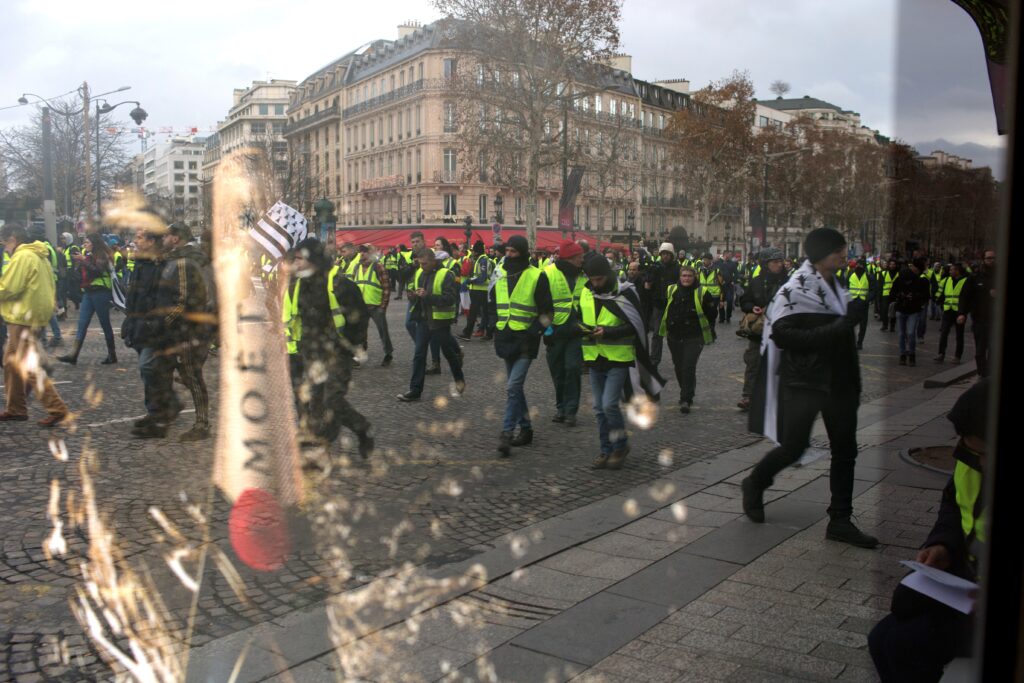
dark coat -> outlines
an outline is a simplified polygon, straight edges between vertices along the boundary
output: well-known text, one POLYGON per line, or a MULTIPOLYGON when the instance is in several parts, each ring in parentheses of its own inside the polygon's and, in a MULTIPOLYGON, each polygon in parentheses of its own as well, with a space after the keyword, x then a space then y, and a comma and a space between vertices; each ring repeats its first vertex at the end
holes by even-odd
POLYGON ((437 307, 458 307, 459 297, 459 289, 451 270, 438 264, 432 272, 423 276, 421 282, 410 284, 414 288, 421 287, 428 293, 421 299, 410 298, 410 320, 424 320, 430 329, 436 329, 448 327, 455 321, 437 321, 433 319, 433 310, 437 307), (442 277, 441 294, 437 295, 433 294, 434 281, 438 277, 442 277))
POLYGON ((965 293, 969 288, 970 292, 967 297, 965 314, 970 314, 975 325, 981 324, 986 326, 991 320, 991 314, 994 298, 990 292, 996 288, 994 270, 982 268, 970 276, 970 280, 964 287, 965 293))
MULTIPOLYGON (((972 554, 977 558, 980 548, 970 548, 963 531, 959 506, 957 502, 955 480, 951 477, 943 492, 936 522, 923 546, 944 545, 949 552, 951 562, 948 572, 973 581, 977 580, 977 564, 971 561, 972 554)), ((977 457, 959 445, 954 452, 954 457, 977 471, 981 471, 981 466, 977 457)), ((976 538, 974 543, 980 543, 976 538)))
MULTIPOLYGON (((666 335, 671 340, 702 338, 703 334, 694 302, 693 287, 684 289, 681 285, 675 290, 672 299, 667 302, 666 335)), ((718 316, 718 300, 704 295, 702 302, 702 307, 705 318, 710 321, 718 316)))
POLYGON ((890 294, 890 301, 895 303, 897 312, 905 314, 917 313, 923 310, 930 298, 930 285, 928 279, 919 275, 915 275, 909 268, 905 268, 893 284, 890 294))
POLYGON ((677 260, 673 260, 667 264, 658 261, 651 267, 650 272, 652 286, 651 290, 652 294, 652 304, 657 309, 662 309, 666 306, 667 288, 671 285, 679 282, 679 275, 680 265, 677 260))
POLYGON ((785 272, 781 272, 777 275, 770 273, 765 266, 759 276, 753 278, 744 290, 739 302, 741 310, 745 313, 751 313, 754 307, 767 308, 768 304, 787 279, 785 272))
POLYGON ((121 329, 121 336, 128 347, 138 349, 153 346, 157 341, 161 328, 161 318, 156 311, 158 304, 158 293, 161 277, 162 263, 151 259, 137 258, 126 298, 126 316, 121 329))
POLYGON ((215 315, 211 308, 207 286, 203 271, 209 260, 201 250, 191 245, 185 245, 172 251, 165 256, 156 298, 156 310, 162 318, 160 329, 154 344, 158 348, 169 348, 187 342, 207 343, 215 333, 215 315))
POLYGON ((865 305, 851 301, 847 316, 841 317, 826 314, 810 313, 789 315, 773 323, 771 338, 782 351, 779 372, 781 384, 787 387, 827 392, 855 390, 859 394, 861 390, 861 384, 854 329, 857 322, 856 307, 865 305))

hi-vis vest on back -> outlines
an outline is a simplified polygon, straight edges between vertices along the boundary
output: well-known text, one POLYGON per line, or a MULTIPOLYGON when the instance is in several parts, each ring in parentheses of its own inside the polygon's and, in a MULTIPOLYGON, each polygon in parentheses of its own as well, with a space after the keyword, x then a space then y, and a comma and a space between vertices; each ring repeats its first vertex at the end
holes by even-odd
POLYGON ((574 289, 570 291, 567 279, 563 273, 553 263, 543 268, 550 286, 554 309, 553 325, 557 326, 565 324, 570 316, 571 310, 578 300, 585 286, 585 276, 581 271, 575 281, 574 289))
POLYGON ((706 275, 702 269, 699 273, 699 279, 701 287, 710 295, 713 297, 720 297, 721 293, 721 289, 718 283, 718 271, 715 269, 711 269, 706 275))
POLYGON ((967 280, 966 276, 962 278, 954 284, 953 277, 946 277, 943 293, 944 298, 943 311, 959 311, 959 301, 964 284, 967 280))
POLYGON ((858 299, 866 301, 869 293, 869 278, 868 274, 858 275, 854 272, 850 274, 849 285, 849 292, 851 299, 858 299))
POLYGON ((507 327, 513 331, 526 331, 537 318, 538 314, 534 295, 541 272, 537 267, 529 266, 521 273, 513 291, 510 296, 508 289, 508 277, 503 273, 495 285, 495 295, 497 318, 497 328, 502 331, 507 327))
MULTIPOLYGON (((477 278, 491 270, 487 266, 481 265, 490 261, 485 253, 476 258, 472 274, 472 278, 477 278)), ((489 287, 489 284, 486 278, 480 283, 470 283, 468 288, 472 291, 487 291, 489 287)))
MULTIPOLYGON (((636 359, 634 346, 635 334, 623 338, 611 340, 596 340, 590 337, 583 337, 583 361, 593 361, 602 356, 613 362, 630 362, 636 359)), ((597 315, 593 293, 589 288, 585 288, 580 296, 579 307, 582 323, 589 328, 618 326, 627 322, 620 319, 606 307, 602 307, 597 315)))
MULTIPOLYGON (((284 326, 288 355, 298 354, 298 343, 302 337, 302 328, 298 305, 299 294, 302 280, 297 278, 292 288, 285 290, 282 311, 282 322, 284 326)), ((344 316, 334 291, 334 280, 340 266, 334 266, 329 274, 327 284, 328 299, 331 310, 333 324, 339 335, 341 335, 346 323, 344 316)))
POLYGON ((372 261, 369 265, 364 267, 361 263, 357 263, 352 273, 352 279, 359 288, 362 294, 365 304, 369 306, 377 306, 381 305, 383 297, 383 288, 376 271, 375 265, 372 261))

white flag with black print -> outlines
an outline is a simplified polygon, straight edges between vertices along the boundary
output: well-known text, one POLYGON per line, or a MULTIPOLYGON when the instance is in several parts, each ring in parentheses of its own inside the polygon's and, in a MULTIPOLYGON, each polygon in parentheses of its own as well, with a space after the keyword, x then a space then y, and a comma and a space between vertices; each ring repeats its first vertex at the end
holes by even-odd
POLYGON ((307 220, 301 213, 283 202, 278 201, 260 217, 256 223, 249 231, 249 235, 269 258, 271 262, 265 265, 264 269, 272 269, 283 256, 298 243, 307 237, 307 220))

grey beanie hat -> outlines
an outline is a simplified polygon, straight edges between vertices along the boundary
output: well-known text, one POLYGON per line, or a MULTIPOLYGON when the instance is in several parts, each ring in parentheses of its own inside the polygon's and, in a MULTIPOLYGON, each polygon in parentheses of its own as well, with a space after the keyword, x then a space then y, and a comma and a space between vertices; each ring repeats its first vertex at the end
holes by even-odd
POLYGON ((782 249, 771 247, 761 250, 758 255, 758 259, 762 262, 765 262, 773 260, 782 260, 785 258, 782 249))

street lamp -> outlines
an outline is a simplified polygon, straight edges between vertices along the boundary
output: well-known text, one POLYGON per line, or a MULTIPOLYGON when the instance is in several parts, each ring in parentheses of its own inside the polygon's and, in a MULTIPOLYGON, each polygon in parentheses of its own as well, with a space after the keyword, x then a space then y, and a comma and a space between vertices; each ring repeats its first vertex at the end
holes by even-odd
POLYGON ((125 104, 134 104, 135 108, 128 114, 137 125, 141 125, 148 117, 148 113, 143 109, 138 101, 125 101, 112 105, 104 100, 101 108, 100 104, 101 100, 96 98, 95 134, 96 142, 96 163, 95 167, 96 183, 96 212, 97 220, 101 219, 101 189, 102 184, 101 179, 100 121, 100 115, 108 113, 125 104))
POLYGON ((632 246, 635 229, 635 210, 633 207, 629 207, 626 211, 625 220, 626 218, 626 230, 628 234, 628 250, 631 255, 632 253, 632 246))
POLYGON ((464 234, 467 246, 472 236, 472 225, 473 221, 472 216, 468 215, 463 219, 465 225, 464 234))
POLYGON ((725 228, 726 252, 731 252, 731 233, 732 227, 731 222, 727 222, 725 228))

